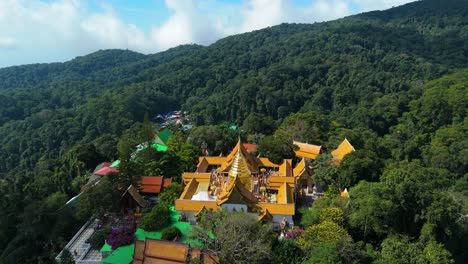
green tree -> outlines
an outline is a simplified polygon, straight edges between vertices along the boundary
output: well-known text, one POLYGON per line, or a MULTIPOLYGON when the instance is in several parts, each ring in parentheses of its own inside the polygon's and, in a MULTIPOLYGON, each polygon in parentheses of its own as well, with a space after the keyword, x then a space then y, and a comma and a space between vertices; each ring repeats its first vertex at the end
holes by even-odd
POLYGON ((289 264, 298 263, 303 258, 303 254, 299 247, 298 247, 293 239, 281 239, 283 240, 278 240, 273 243, 272 251, 273 253, 273 263, 278 264, 289 264))
POLYGON ((449 252, 440 244, 432 240, 425 245, 417 242, 411 242, 409 238, 405 236, 390 236, 382 242, 381 249, 380 259, 378 259, 377 263, 435 263, 442 263, 446 264, 454 262, 449 252))
POLYGON ((180 239, 182 237, 182 233, 181 232, 177 227, 173 226, 164 228, 161 234, 161 239, 164 240, 172 241, 180 239))
POLYGON ((352 204, 353 208, 352 212, 349 216, 349 224, 353 229, 357 230, 361 233, 363 238, 370 236, 375 236, 380 237, 385 235, 389 232, 392 225, 392 219, 396 211, 395 205, 393 203, 389 198, 390 189, 380 183, 370 183, 362 180, 358 185, 350 189, 352 204))
POLYGON ((337 248, 335 244, 333 243, 319 243, 312 251, 309 256, 306 260, 301 263, 306 264, 337 264, 342 263, 337 253, 337 248))
POLYGON ((272 255, 271 248, 272 239, 269 227, 263 225, 255 219, 242 212, 238 212, 230 213, 224 210, 214 212, 208 211, 201 215, 199 225, 194 227, 193 232, 193 237, 203 243, 203 249, 219 257, 219 261, 223 263, 260 263, 271 258, 272 255))
POLYGON ((306 228, 303 234, 297 241, 298 246, 306 253, 320 243, 336 243, 342 239, 346 239, 350 237, 345 229, 339 225, 333 222, 328 221, 324 221, 320 223, 306 228))
POLYGON ((309 226, 317 224, 320 222, 320 218, 321 210, 317 208, 302 208, 300 209, 299 209, 302 215, 300 223, 305 228, 309 226))
POLYGON ((340 186, 348 188, 353 186, 362 180, 374 182, 379 180, 383 165, 381 161, 377 156, 379 156, 375 152, 367 150, 358 150, 345 156, 340 164, 337 169, 338 179, 340 186))
POLYGON ((109 227, 105 227, 93 233, 91 237, 86 240, 86 243, 89 243, 91 247, 92 248, 96 250, 100 250, 105 243, 105 241, 107 237, 111 232, 112 229, 109 227))
POLYGON ((143 216, 140 223, 140 228, 144 229, 146 231, 157 231, 166 225, 169 220, 170 216, 170 210, 168 206, 168 205, 161 203, 154 207, 153 207, 151 211, 143 216))
POLYGON ((174 205, 175 200, 179 198, 183 190, 181 185, 176 182, 172 182, 159 196, 160 203, 163 203, 169 205, 174 205))
POLYGON ((295 140, 308 143, 321 145, 324 141, 330 127, 330 124, 328 120, 325 116, 316 113, 310 112, 305 113, 296 113, 289 116, 285 119, 279 128, 275 133, 276 136, 286 138, 290 140, 290 141, 295 140))
POLYGON ((294 157, 294 151, 295 147, 290 140, 284 137, 272 136, 266 136, 261 138, 258 146, 258 152, 262 156, 267 157, 271 161, 279 165, 285 159, 290 159, 294 157))
POLYGON ((262 114, 256 113, 250 113, 244 121, 242 125, 242 129, 247 133, 252 134, 264 134, 269 135, 273 133, 275 126, 276 125, 274 120, 270 116, 266 116, 262 114))
POLYGON ((333 207, 329 207, 321 210, 320 215, 320 222, 326 221, 330 221, 340 225, 343 225, 344 223, 344 215, 343 211, 339 208, 333 207))
POLYGON ((182 163, 180 166, 185 172, 195 171, 198 162, 198 158, 201 154, 200 148, 192 144, 186 142, 185 136, 180 132, 174 134, 174 136, 170 138, 167 145, 170 152, 174 152, 180 159, 182 163))
POLYGON ((110 180, 108 175, 100 180, 97 185, 87 190, 80 195, 78 207, 77 214, 81 219, 86 219, 92 215, 99 217, 103 215, 108 212, 115 212, 119 210, 120 193, 110 180))
POLYGON ((338 170, 337 166, 333 162, 333 157, 329 154, 322 154, 317 157, 313 162, 314 170, 313 178, 315 183, 319 184, 321 186, 325 189, 329 187, 337 190, 341 190, 342 185, 339 181, 338 174, 338 170))
POLYGON ((409 235, 416 235, 421 225, 422 216, 432 202, 436 197, 436 192, 447 186, 449 181, 446 176, 446 171, 442 170, 423 167, 419 161, 408 162, 404 161, 387 166, 381 178, 382 183, 391 191, 387 193, 395 206, 396 212, 393 226, 398 230, 409 235))
POLYGON ((114 136, 111 134, 103 134, 94 140, 93 143, 95 146, 98 153, 104 158, 109 161, 111 161, 115 160, 118 156, 118 152, 117 148, 118 142, 118 138, 114 136))
POLYGON ((68 249, 66 247, 64 250, 63 248, 62 254, 60 258, 60 264, 75 264, 75 261, 72 255, 68 249))

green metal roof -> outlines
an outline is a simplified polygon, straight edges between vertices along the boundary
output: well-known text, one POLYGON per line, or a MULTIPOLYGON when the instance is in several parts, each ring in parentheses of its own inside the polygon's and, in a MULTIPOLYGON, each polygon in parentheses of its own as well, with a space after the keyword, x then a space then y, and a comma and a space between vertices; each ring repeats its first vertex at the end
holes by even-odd
MULTIPOLYGON (((110 264, 127 264, 132 262, 133 260, 133 255, 135 244, 129 244, 131 245, 122 246, 113 251, 109 256, 104 259, 101 263, 110 264)), ((105 248, 106 245, 110 247, 106 242, 105 248)), ((101 248, 101 252, 103 251, 101 248)))
MULTIPOLYGON (((135 235, 136 239, 144 241, 146 238, 155 239, 161 239, 162 234, 162 230, 167 227, 174 226, 180 230, 182 234, 182 238, 181 242, 188 244, 192 247, 201 247, 202 243, 196 240, 192 240, 190 237, 192 227, 189 222, 182 222, 178 221, 180 216, 180 212, 176 211, 174 207, 170 207, 171 213, 170 219, 171 223, 162 229, 155 232, 148 232, 140 228, 136 230, 135 235)), ((110 245, 106 244, 101 248, 100 252, 107 252, 111 251, 113 252, 101 262, 107 264, 112 264, 129 263, 133 260, 134 244, 129 245, 120 247, 113 251, 112 250, 110 245)))
POLYGON ((115 160, 110 166, 110 167, 117 168, 118 168, 120 164, 120 160, 115 160))
POLYGON ((162 152, 166 152, 168 149, 168 147, 164 145, 156 143, 153 143, 151 146, 158 151, 162 152))
POLYGON ((160 131, 157 136, 159 137, 162 142, 166 145, 168 142, 169 138, 173 136, 173 134, 169 129, 165 129, 161 131, 160 131))

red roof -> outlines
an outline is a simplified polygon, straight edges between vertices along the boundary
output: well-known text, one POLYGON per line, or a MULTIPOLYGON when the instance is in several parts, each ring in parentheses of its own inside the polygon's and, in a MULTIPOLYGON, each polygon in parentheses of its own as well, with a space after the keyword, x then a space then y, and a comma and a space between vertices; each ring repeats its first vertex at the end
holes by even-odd
POLYGON ((141 192, 146 193, 154 193, 156 194, 161 192, 161 188, 163 183, 163 177, 161 176, 142 176, 141 179, 140 184, 140 188, 141 192))
POLYGON ((100 176, 104 176, 111 172, 119 172, 118 168, 108 167, 104 167, 100 169, 93 174, 95 174, 100 176))
POLYGON ((163 176, 142 176, 141 179, 141 184, 146 185, 162 185, 163 176))
POLYGON ((172 180, 172 178, 167 178, 165 179, 164 180, 164 181, 163 185, 164 189, 167 188, 168 185, 171 184, 172 180))
POLYGON ((255 144, 243 143, 244 148, 249 152, 255 152, 257 149, 257 145, 255 144))

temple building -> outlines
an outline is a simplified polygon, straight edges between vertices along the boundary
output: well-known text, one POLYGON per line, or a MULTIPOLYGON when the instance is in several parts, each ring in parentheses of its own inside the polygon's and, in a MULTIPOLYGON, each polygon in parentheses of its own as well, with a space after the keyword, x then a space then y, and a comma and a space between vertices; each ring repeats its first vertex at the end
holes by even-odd
POLYGON ((346 137, 341 144, 334 150, 330 153, 333 157, 334 162, 337 164, 341 163, 341 162, 346 155, 351 153, 355 151, 354 147, 351 144, 347 139, 346 137))
POLYGON ((183 179, 185 186, 184 190, 180 197, 175 203, 176 210, 182 211, 189 220, 194 221, 197 215, 204 210, 211 210, 226 209, 232 211, 244 211, 263 221, 267 219, 273 223, 273 227, 279 228, 280 223, 286 221, 292 226, 293 222, 292 217, 295 213, 295 193, 296 179, 307 173, 304 158, 293 168, 292 160, 286 159, 280 164, 273 163, 266 158, 252 156, 239 140, 237 144, 227 157, 200 157, 195 173, 183 173, 183 179))
POLYGON ((315 145, 301 142, 297 141, 292 141, 294 142, 292 143, 298 147, 295 151, 296 156, 302 158, 304 158, 310 160, 315 160, 318 155, 322 153, 322 146, 315 145))
MULTIPOLYGON (((196 171, 191 173, 187 172, 183 174, 183 182, 185 186, 180 198, 175 201, 176 210, 183 212, 189 221, 195 221, 198 214, 204 210, 213 210, 226 209, 230 211, 243 211, 248 213, 259 220, 272 222, 274 228, 279 228, 280 224, 286 222, 290 225, 294 224, 292 218, 295 213, 296 194, 303 194, 312 193, 315 185, 311 177, 312 171, 311 161, 322 153, 322 147, 315 145, 294 141, 293 143, 299 148, 294 152, 300 160, 294 167, 292 159, 285 159, 279 164, 273 163, 266 158, 253 156, 239 140, 237 144, 228 156, 200 156, 196 171)), ((346 155, 355 150, 346 138, 337 148, 331 152, 335 164, 339 164, 346 155)))
MULTIPOLYGON (((296 156, 305 159, 306 167, 312 169, 312 160, 315 160, 319 155, 323 153, 323 149, 322 146, 305 143, 297 141, 293 141, 293 144, 297 146, 297 150, 296 148, 295 151, 296 156)), ((297 178, 297 189, 301 191, 303 195, 312 195, 315 193, 321 193, 323 190, 322 186, 320 186, 314 182, 312 178, 307 176, 309 174, 302 174, 305 176, 297 178)), ((339 144, 339 146, 334 150, 330 152, 333 158, 332 164, 339 165, 345 156, 350 153, 355 151, 354 147, 350 143, 346 138, 339 144)))

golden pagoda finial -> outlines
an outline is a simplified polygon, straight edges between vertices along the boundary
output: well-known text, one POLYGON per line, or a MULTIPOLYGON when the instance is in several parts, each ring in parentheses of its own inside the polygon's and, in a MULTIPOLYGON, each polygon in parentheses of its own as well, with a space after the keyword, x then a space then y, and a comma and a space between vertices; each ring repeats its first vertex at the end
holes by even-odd
POLYGON ((251 155, 245 148, 241 141, 240 135, 237 143, 233 150, 227 156, 225 162, 221 165, 220 170, 220 172, 228 172, 234 161, 238 155, 242 156, 240 157, 245 163, 250 174, 251 173, 258 173, 258 165, 255 160, 251 155))
POLYGON ((243 186, 248 190, 251 191, 251 173, 248 167, 247 162, 241 151, 238 151, 233 161, 230 169, 228 173, 229 179, 230 182, 234 182, 236 177, 238 177, 243 186))

